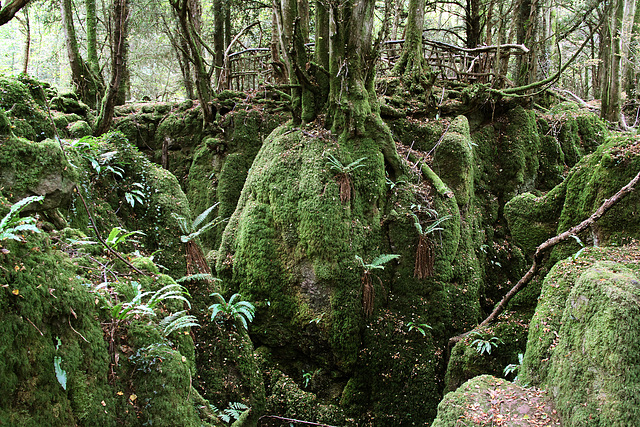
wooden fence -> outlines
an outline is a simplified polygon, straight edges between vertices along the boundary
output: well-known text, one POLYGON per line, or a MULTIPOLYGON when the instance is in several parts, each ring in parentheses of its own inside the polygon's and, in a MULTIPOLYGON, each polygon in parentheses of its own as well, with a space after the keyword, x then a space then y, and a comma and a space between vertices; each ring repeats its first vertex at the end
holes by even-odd
MULTIPOLYGON (((490 46, 483 46, 471 49, 463 48, 439 41, 423 40, 423 47, 424 56, 439 80, 451 80, 468 83, 489 83, 495 88, 502 88, 510 84, 507 76, 511 61, 519 55, 528 55, 529 51, 525 46, 513 44, 490 46)), ((268 84, 273 84, 273 73, 269 48, 250 48, 229 55, 225 72, 227 88, 239 91, 256 90, 268 84)), ((378 64, 378 74, 382 76, 387 75, 400 57, 404 40, 385 41, 378 64)), ((309 48, 313 49, 313 44, 309 44, 309 48)))

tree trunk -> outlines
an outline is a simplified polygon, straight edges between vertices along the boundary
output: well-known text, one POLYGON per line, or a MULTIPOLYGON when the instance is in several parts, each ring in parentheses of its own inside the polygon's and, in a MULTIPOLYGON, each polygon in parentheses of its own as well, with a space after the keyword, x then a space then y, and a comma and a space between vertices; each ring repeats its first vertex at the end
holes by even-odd
POLYGON ((480 0, 466 0, 465 9, 466 46, 468 48, 474 48, 480 45, 481 41, 481 28, 480 5, 480 0))
POLYGON ((221 82, 219 81, 224 63, 224 53, 227 45, 224 42, 224 30, 225 18, 222 0, 213 0, 214 27, 213 34, 214 63, 215 69, 215 80, 218 87, 226 87, 226 82, 221 82))
POLYGON ((112 71, 110 83, 101 103, 100 113, 96 121, 96 127, 93 135, 98 136, 107 132, 111 126, 117 95, 123 80, 123 75, 125 70, 124 61, 124 55, 129 14, 128 4, 128 0, 114 0, 113 5, 114 28, 113 31, 113 42, 112 71))
POLYGON ((31 30, 28 10, 28 6, 23 9, 24 18, 22 22, 24 28, 25 40, 24 48, 22 73, 26 75, 28 74, 28 68, 30 56, 31 38, 31 30))
POLYGON ((197 29, 200 25, 200 18, 198 15, 200 8, 197 0, 170 0, 170 3, 176 15, 180 27, 181 35, 184 39, 187 45, 190 59, 194 66, 196 91, 203 114, 203 118, 205 125, 214 122, 215 116, 211 103, 213 92, 211 84, 211 75, 208 71, 202 51, 202 47, 197 29))
POLYGON ((601 117, 609 122, 623 125, 622 118, 622 93, 623 59, 628 51, 628 44, 630 28, 629 21, 633 19, 635 8, 635 0, 612 0, 607 9, 607 19, 605 23, 605 34, 610 46, 605 52, 603 59, 603 86, 601 98, 601 117))
POLYGON ((101 74, 98 56, 97 45, 97 28, 96 5, 96 0, 85 0, 86 10, 86 23, 87 45, 87 61, 90 69, 91 69, 95 76, 100 76, 101 74))
POLYGON ((539 49, 537 45, 539 24, 540 0, 520 0, 517 11, 516 29, 517 35, 517 43, 524 45, 531 50, 528 55, 522 55, 518 56, 516 64, 517 75, 516 76, 516 84, 519 86, 525 86, 537 80, 537 58, 539 49))
POLYGON ((61 5, 62 18, 68 56, 72 75, 72 82, 75 89, 83 102, 95 109, 98 104, 98 100, 102 92, 102 88, 99 82, 94 78, 93 74, 81 56, 79 52, 73 19, 73 15, 72 0, 62 0, 61 5))

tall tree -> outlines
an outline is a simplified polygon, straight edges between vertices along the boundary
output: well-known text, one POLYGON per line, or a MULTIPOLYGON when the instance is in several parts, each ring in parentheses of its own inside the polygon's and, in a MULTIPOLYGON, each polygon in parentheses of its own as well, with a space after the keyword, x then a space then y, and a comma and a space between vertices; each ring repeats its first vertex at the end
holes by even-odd
POLYGON ((215 117, 211 103, 213 95, 213 91, 211 83, 211 73, 207 66, 205 59, 203 49, 211 50, 204 44, 199 31, 201 10, 199 0, 169 0, 175 14, 180 28, 180 35, 183 39, 188 49, 188 53, 189 61, 194 65, 196 93, 203 113, 203 119, 205 123, 212 123, 215 117))
POLYGON ((622 93, 623 59, 627 55, 630 37, 630 31, 635 13, 635 0, 610 0, 607 4, 605 10, 606 15, 605 27, 606 47, 602 53, 603 65, 603 74, 601 98, 601 117, 609 122, 619 124, 626 128, 622 115, 622 93))
POLYGON ((82 57, 79 50, 74 23, 73 14, 74 9, 72 4, 72 0, 61 0, 61 10, 63 26, 66 41, 67 53, 69 59, 72 76, 72 82, 75 89, 82 101, 93 108, 97 107, 101 96, 104 89, 99 78, 95 75, 82 57))
POLYGON ((112 8, 113 20, 113 50, 111 68, 111 77, 109 86, 102 100, 99 115, 96 121, 94 135, 101 135, 109 130, 113 118, 114 110, 119 89, 123 80, 124 68, 124 55, 129 14, 128 0, 114 0, 112 8))

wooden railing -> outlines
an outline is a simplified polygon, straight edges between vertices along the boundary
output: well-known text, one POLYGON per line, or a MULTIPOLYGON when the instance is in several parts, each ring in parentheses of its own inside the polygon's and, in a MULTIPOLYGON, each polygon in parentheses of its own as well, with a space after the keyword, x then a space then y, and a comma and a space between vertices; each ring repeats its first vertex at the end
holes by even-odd
MULTIPOLYGON (((439 41, 423 40, 423 55, 439 80, 450 80, 468 83, 489 83, 495 88, 503 88, 510 84, 507 76, 511 61, 517 56, 529 54, 529 50, 523 45, 512 44, 492 46, 483 46, 471 49, 463 48, 439 41)), ((256 90, 269 84, 274 84, 269 48, 252 48, 230 54, 227 62, 228 69, 225 74, 227 88, 240 91, 256 90)), ((388 75, 400 56, 404 40, 385 41, 378 64, 378 72, 380 76, 388 75)), ((308 48, 313 49, 313 44, 309 44, 308 48)))

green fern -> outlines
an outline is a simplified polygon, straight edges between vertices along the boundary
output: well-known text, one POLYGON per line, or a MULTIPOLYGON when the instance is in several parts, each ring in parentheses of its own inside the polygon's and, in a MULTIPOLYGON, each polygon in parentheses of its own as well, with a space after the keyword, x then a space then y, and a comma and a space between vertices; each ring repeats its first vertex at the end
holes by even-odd
POLYGON ((334 170, 339 173, 348 174, 357 169, 366 166, 362 162, 367 159, 367 157, 363 157, 345 166, 337 158, 330 154, 327 157, 327 159, 330 169, 334 170))
POLYGON ((360 256, 357 255, 354 257, 358 260, 365 271, 370 271, 376 269, 384 269, 384 264, 392 260, 400 257, 400 255, 394 254, 382 254, 375 258, 370 264, 366 264, 360 256))
POLYGON ((164 336, 167 337, 173 332, 177 330, 182 329, 200 326, 195 316, 187 314, 187 310, 183 310, 167 316, 158 323, 162 331, 164 336))
MULTIPOLYGON (((419 219, 414 213, 411 214, 414 219, 414 225, 416 229, 420 235, 425 236, 434 232, 444 230, 440 225, 444 222, 452 218, 452 216, 448 215, 438 218, 425 229, 421 226, 419 219)), ((437 211, 435 216, 437 217, 437 211)))
POLYGON ((177 283, 187 282, 198 281, 217 281, 221 280, 208 273, 198 273, 200 274, 195 274, 184 276, 176 280, 177 283))
POLYGON ((235 301, 241 299, 241 295, 238 293, 234 294, 227 302, 223 296, 219 293, 213 293, 211 294, 217 302, 209 306, 209 310, 212 310, 211 321, 213 321, 221 313, 225 314, 237 321, 248 331, 248 324, 253 320, 255 313, 255 307, 252 303, 245 301, 235 301))
POLYGON ((21 232, 28 231, 38 233, 41 231, 35 226, 36 222, 35 218, 30 216, 20 219, 19 214, 25 207, 33 202, 38 202, 42 203, 44 196, 31 196, 23 199, 12 205, 9 212, 3 218, 0 222, 0 241, 10 239, 18 241, 22 241, 22 237, 18 234, 21 232))
POLYGON ((180 239, 184 244, 193 240, 210 229, 224 222, 220 217, 217 217, 202 226, 208 216, 220 203, 216 203, 208 208, 195 218, 193 222, 189 223, 187 219, 174 213, 171 214, 177 221, 180 228, 183 234, 180 239))

